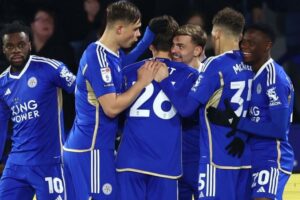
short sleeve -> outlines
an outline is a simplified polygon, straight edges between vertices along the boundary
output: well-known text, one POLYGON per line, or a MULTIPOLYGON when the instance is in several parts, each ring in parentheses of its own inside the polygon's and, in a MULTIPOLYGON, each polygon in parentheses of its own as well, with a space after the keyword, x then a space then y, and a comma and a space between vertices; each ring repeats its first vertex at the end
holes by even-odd
POLYGON ((220 86, 220 78, 219 73, 214 70, 218 67, 215 67, 213 62, 210 63, 210 64, 205 67, 205 71, 199 73, 198 77, 192 88, 190 92, 191 96, 202 104, 206 104, 209 99, 213 94, 220 86))
POLYGON ((87 64, 86 69, 84 73, 85 78, 88 80, 91 85, 92 88, 95 93, 97 98, 106 94, 111 93, 116 93, 116 89, 114 83, 113 76, 112 67, 108 64, 105 51, 102 51, 99 47, 96 50, 87 52, 86 57, 87 64))

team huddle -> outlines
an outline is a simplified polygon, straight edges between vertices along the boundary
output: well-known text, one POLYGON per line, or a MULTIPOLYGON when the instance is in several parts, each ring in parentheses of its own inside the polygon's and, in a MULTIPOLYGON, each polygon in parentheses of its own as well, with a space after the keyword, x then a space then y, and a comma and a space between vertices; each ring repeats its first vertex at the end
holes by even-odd
POLYGON ((291 82, 281 66, 272 59, 270 53, 275 39, 274 32, 265 24, 256 24, 245 26, 245 20, 242 14, 230 8, 224 8, 215 15, 212 22, 213 28, 211 34, 215 56, 206 58, 205 51, 207 36, 200 26, 188 24, 180 26, 171 16, 164 15, 151 19, 141 41, 127 54, 121 49, 131 47, 140 37, 141 13, 135 5, 127 1, 119 1, 109 5, 107 9, 106 28, 99 40, 90 44, 82 55, 76 76, 71 73, 65 64, 57 60, 31 55, 30 29, 17 21, 4 27, 1 36, 4 54, 11 65, 0 76, 0 155, 2 156, 10 121, 12 125, 12 147, 0 181, 0 200, 32 200, 33 196, 42 200, 118 200, 175 200, 208 199, 223 200, 272 199, 281 200, 285 186, 292 172, 294 159, 293 151, 288 141, 289 128, 292 120, 294 90, 291 82), (69 133, 65 134, 62 107, 62 90, 75 94, 76 117, 69 133), (153 57, 137 62, 138 58, 149 47, 153 57), (122 133, 119 147, 115 150, 115 142, 118 131, 122 133), (119 126, 119 118, 122 113, 125 118, 123 126, 119 126))

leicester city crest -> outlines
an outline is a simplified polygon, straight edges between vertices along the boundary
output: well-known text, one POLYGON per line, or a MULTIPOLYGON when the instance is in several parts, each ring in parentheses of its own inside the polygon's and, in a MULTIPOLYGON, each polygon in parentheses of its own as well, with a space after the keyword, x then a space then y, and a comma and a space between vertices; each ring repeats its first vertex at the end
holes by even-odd
POLYGON ((32 88, 36 87, 37 83, 37 81, 36 77, 32 77, 28 79, 27 83, 28 87, 32 88))

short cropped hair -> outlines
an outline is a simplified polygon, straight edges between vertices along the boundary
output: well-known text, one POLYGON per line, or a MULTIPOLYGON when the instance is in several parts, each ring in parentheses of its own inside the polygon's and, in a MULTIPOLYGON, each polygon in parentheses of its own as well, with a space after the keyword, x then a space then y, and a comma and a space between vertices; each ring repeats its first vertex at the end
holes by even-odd
POLYGON ((155 33, 156 32, 154 40, 151 44, 159 51, 170 51, 170 50, 172 46, 172 41, 175 33, 179 27, 178 23, 177 22, 172 16, 164 15, 162 16, 156 17, 151 19, 149 23, 150 30, 151 29, 156 29, 155 33))
POLYGON ((32 36, 31 31, 29 27, 24 24, 23 22, 19 21, 13 21, 12 23, 6 24, 4 26, 1 32, 1 46, 3 43, 4 35, 8 34, 24 32, 28 37, 31 42, 32 36))
POLYGON ((202 47, 205 47, 207 40, 207 35, 205 31, 200 27, 202 26, 190 24, 188 24, 180 26, 178 30, 176 31, 174 36, 178 36, 183 35, 190 36, 192 40, 193 43, 202 47))
POLYGON ((261 23, 254 23, 256 24, 252 24, 245 27, 244 34, 246 31, 253 30, 259 31, 261 32, 273 43, 275 42, 276 38, 276 37, 274 30, 267 24, 261 23))
POLYGON ((131 2, 122 0, 123 1, 118 1, 113 3, 108 6, 106 10, 107 12, 107 24, 110 24, 115 22, 119 20, 128 22, 129 23, 134 23, 138 22, 141 18, 141 14, 139 9, 132 3, 131 2))
POLYGON ((233 35, 238 36, 241 34, 244 28, 245 24, 245 19, 243 15, 239 12, 231 8, 227 7, 218 12, 214 17, 212 23, 214 25, 224 27, 232 33, 233 35))

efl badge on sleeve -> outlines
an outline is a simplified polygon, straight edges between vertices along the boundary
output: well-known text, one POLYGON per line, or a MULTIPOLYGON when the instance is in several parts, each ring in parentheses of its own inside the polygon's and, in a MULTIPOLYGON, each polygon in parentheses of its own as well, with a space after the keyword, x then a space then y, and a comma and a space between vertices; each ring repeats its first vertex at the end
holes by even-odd
POLYGON ((112 80, 111 71, 109 67, 103 67, 105 68, 101 68, 101 74, 102 78, 105 83, 110 83, 112 80))

